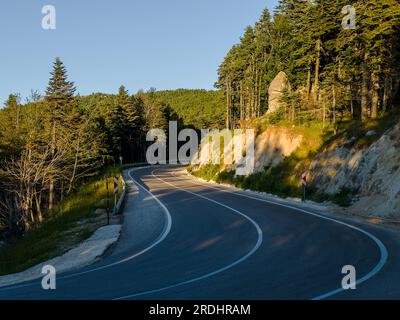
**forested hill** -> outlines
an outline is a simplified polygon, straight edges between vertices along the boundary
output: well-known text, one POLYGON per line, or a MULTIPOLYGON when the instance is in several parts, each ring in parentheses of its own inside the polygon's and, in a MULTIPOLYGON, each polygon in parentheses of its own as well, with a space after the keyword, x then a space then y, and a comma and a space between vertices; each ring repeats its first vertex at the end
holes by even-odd
POLYGON ((147 147, 146 134, 151 129, 167 129, 169 120, 178 120, 180 127, 205 128, 221 128, 224 124, 224 96, 222 91, 190 90, 165 91, 159 92, 152 90, 146 92, 142 91, 132 94, 122 85, 116 94, 95 93, 87 96, 75 95, 75 84, 68 79, 67 71, 61 60, 56 58, 44 96, 34 92, 24 103, 18 94, 11 94, 0 111, 0 233, 15 234, 21 235, 34 226, 41 224, 57 205, 89 179, 101 173, 105 166, 120 162, 121 155, 125 163, 144 162, 147 147))
POLYGON ((182 124, 186 126, 192 126, 197 129, 210 128, 222 128, 225 124, 225 99, 222 91, 187 89, 180 89, 176 90, 158 91, 154 95, 163 103, 172 109, 182 121, 182 124))
POLYGON ((246 29, 238 44, 234 45, 219 68, 219 79, 216 85, 225 91, 228 103, 228 126, 233 127, 238 126, 241 121, 257 117, 265 113, 269 108, 268 101, 269 97, 268 88, 271 82, 279 72, 285 72, 292 87, 286 92, 284 113, 287 119, 293 121, 306 114, 317 116, 319 120, 329 120, 334 123, 341 118, 350 118, 365 121, 377 118, 393 110, 400 83, 400 0, 365 0, 361 1, 335 0, 317 0, 313 1, 295 0, 281 0, 273 16, 266 8, 258 21, 246 29))

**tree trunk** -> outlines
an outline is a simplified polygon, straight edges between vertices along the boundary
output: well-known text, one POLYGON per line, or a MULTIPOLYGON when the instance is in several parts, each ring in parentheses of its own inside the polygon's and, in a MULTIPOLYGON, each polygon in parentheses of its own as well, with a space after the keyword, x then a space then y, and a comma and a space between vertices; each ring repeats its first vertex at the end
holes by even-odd
POLYGON ((353 85, 349 84, 348 89, 350 96, 350 106, 351 118, 354 119, 354 109, 353 92, 352 86, 353 85))
POLYGON ((243 121, 244 119, 244 104, 243 89, 243 85, 241 81, 240 83, 240 120, 243 121))
POLYGON ((246 87, 246 94, 247 98, 246 105, 246 119, 247 121, 250 117, 251 104, 250 91, 249 87, 246 87))
POLYGON ((379 88, 380 90, 379 80, 378 76, 376 74, 372 74, 371 76, 371 80, 372 88, 371 93, 372 97, 371 102, 371 117, 372 119, 376 119, 378 118, 379 98, 379 88))
POLYGON ((320 57, 322 48, 321 39, 318 39, 316 45, 316 59, 315 70, 314 97, 314 101, 317 102, 319 98, 319 79, 320 61, 320 57))
POLYGON ((368 119, 369 117, 370 104, 369 87, 369 80, 370 80, 368 67, 367 63, 368 59, 368 55, 367 52, 364 56, 364 60, 362 64, 362 77, 361 98, 361 120, 364 121, 368 119))
POLYGON ((258 86, 259 90, 258 95, 258 112, 257 116, 260 117, 261 113, 261 95, 262 81, 263 77, 264 76, 260 75, 259 80, 259 84, 258 86))
POLYGON ((226 127, 229 131, 231 124, 231 120, 230 122, 231 116, 230 118, 231 110, 231 94, 230 81, 228 78, 226 86, 226 92, 227 98, 226 105, 226 127))
POLYGON ((73 186, 73 182, 74 182, 77 170, 78 161, 80 148, 80 136, 78 136, 77 144, 76 149, 74 163, 72 175, 69 182, 69 187, 67 193, 68 194, 70 194, 71 191, 73 186))
POLYGON ((35 223, 35 218, 33 214, 32 207, 32 195, 29 189, 27 189, 26 191, 25 202, 24 200, 25 204, 24 205, 26 214, 30 217, 31 224, 34 225, 35 223))
POLYGON ((20 107, 19 103, 17 103, 16 108, 17 108, 16 113, 16 133, 19 134, 20 126, 20 107))
POLYGON ((308 68, 307 85, 306 89, 307 91, 307 100, 310 100, 311 88, 311 64, 309 64, 308 68))
POLYGON ((43 222, 43 218, 41 206, 41 193, 37 194, 39 193, 35 192, 35 202, 37 214, 39 223, 41 223, 43 222))
MULTIPOLYGON (((52 176, 49 183, 49 192, 48 207, 49 211, 52 211, 53 210, 54 202, 54 195, 55 189, 54 180, 54 176, 52 176)), ((56 140, 56 123, 55 121, 53 122, 52 135, 51 152, 51 156, 54 157, 55 156, 56 140)))
POLYGON ((332 100, 333 116, 333 122, 335 125, 336 121, 336 91, 335 84, 332 84, 332 100))
POLYGON ((391 108, 391 101, 392 83, 392 78, 388 75, 386 75, 385 78, 384 84, 384 88, 383 101, 382 110, 384 113, 391 108))
POLYGON ((296 115, 295 114, 295 106, 293 102, 291 104, 291 121, 294 122, 295 120, 296 115))

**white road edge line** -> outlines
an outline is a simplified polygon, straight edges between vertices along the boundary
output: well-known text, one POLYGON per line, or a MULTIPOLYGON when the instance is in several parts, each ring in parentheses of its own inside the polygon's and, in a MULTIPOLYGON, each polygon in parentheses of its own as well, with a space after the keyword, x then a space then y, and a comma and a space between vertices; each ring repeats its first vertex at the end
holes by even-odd
POLYGON ((159 169, 152 171, 152 176, 158 180, 177 189, 193 195, 216 204, 221 206, 238 214, 243 217, 251 223, 252 223, 256 230, 257 230, 258 238, 256 243, 252 250, 245 255, 243 257, 224 267, 199 277, 188 280, 165 287, 147 291, 120 297, 113 300, 122 300, 134 298, 136 297, 164 291, 185 285, 200 281, 206 279, 230 269, 243 262, 252 256, 260 247, 263 241, 263 233, 259 225, 252 219, 246 215, 239 211, 231 207, 219 202, 201 195, 192 192, 178 187, 160 178, 154 174, 159 169))
MULTIPOLYGON (((380 272, 386 263, 389 256, 388 251, 386 247, 381 240, 372 234, 360 228, 338 220, 331 218, 296 207, 295 206, 287 205, 281 203, 268 200, 247 195, 234 191, 230 191, 219 188, 213 186, 209 186, 210 188, 224 192, 232 193, 240 196, 284 207, 305 213, 319 218, 337 223, 345 226, 352 229, 360 232, 374 241, 379 248, 381 257, 378 263, 368 274, 356 281, 356 285, 359 285, 367 281, 380 272)), ((312 300, 323 300, 339 293, 346 291, 344 288, 339 288, 311 299, 312 300)), ((201 183, 193 178, 187 180, 194 181, 194 184, 202 185, 203 184, 208 186, 209 184, 205 183, 201 183)))
MULTIPOLYGON (((132 260, 141 255, 149 251, 162 242, 169 234, 171 230, 172 224, 172 220, 171 215, 169 211, 163 203, 153 194, 145 188, 132 177, 131 172, 141 170, 149 167, 140 167, 128 171, 128 175, 137 186, 147 193, 161 206, 165 213, 166 221, 165 227, 159 237, 149 246, 133 255, 126 258, 110 264, 96 268, 81 272, 75 273, 68 275, 58 277, 57 280, 67 279, 76 277, 98 271, 102 270, 119 265, 132 260)), ((23 284, 11 286, 0 288, 0 291, 4 291, 17 289, 32 286, 37 284, 35 283, 31 283, 27 284, 23 284)), ((38 280, 40 278, 29 280, 31 281, 38 280)))

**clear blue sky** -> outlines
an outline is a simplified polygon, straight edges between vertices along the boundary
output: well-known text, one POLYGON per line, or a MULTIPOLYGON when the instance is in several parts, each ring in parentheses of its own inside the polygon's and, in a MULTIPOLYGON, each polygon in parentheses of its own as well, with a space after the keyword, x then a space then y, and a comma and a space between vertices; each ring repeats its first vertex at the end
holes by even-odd
POLYGON ((230 47, 238 41, 246 26, 255 23, 265 7, 273 9, 278 0, 107 0, 2 0, 0 4, 0 78, 0 106, 9 94, 17 92, 26 97, 32 89, 43 92, 47 84, 52 63, 55 57, 60 56, 67 67, 71 81, 75 81, 79 93, 85 95, 94 92, 114 93, 122 83, 133 93, 140 89, 149 89, 202 88, 211 89, 217 77, 217 68, 230 47), (57 28, 54 32, 41 29, 42 7, 48 4, 54 5, 57 10, 57 28))

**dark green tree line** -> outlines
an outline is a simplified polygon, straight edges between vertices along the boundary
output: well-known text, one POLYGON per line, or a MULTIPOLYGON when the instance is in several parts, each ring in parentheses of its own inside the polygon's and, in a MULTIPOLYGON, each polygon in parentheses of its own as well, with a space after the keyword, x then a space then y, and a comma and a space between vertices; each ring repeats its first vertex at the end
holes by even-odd
POLYGON ((226 101, 226 126, 231 127, 238 126, 242 120, 254 118, 265 113, 268 109, 268 85, 279 71, 283 71, 287 74, 292 85, 292 92, 288 93, 286 101, 295 106, 296 111, 319 110, 320 118, 336 121, 337 113, 361 120, 373 119, 391 110, 399 88, 400 70, 399 54, 400 38, 400 0, 360 0, 353 2, 356 15, 356 25, 354 29, 344 28, 341 24, 345 17, 341 10, 350 3, 345 0, 317 0, 313 1, 293 0, 281 0, 273 18, 266 9, 255 26, 247 28, 240 42, 232 48, 219 68, 219 79, 215 86, 224 90, 226 101))

